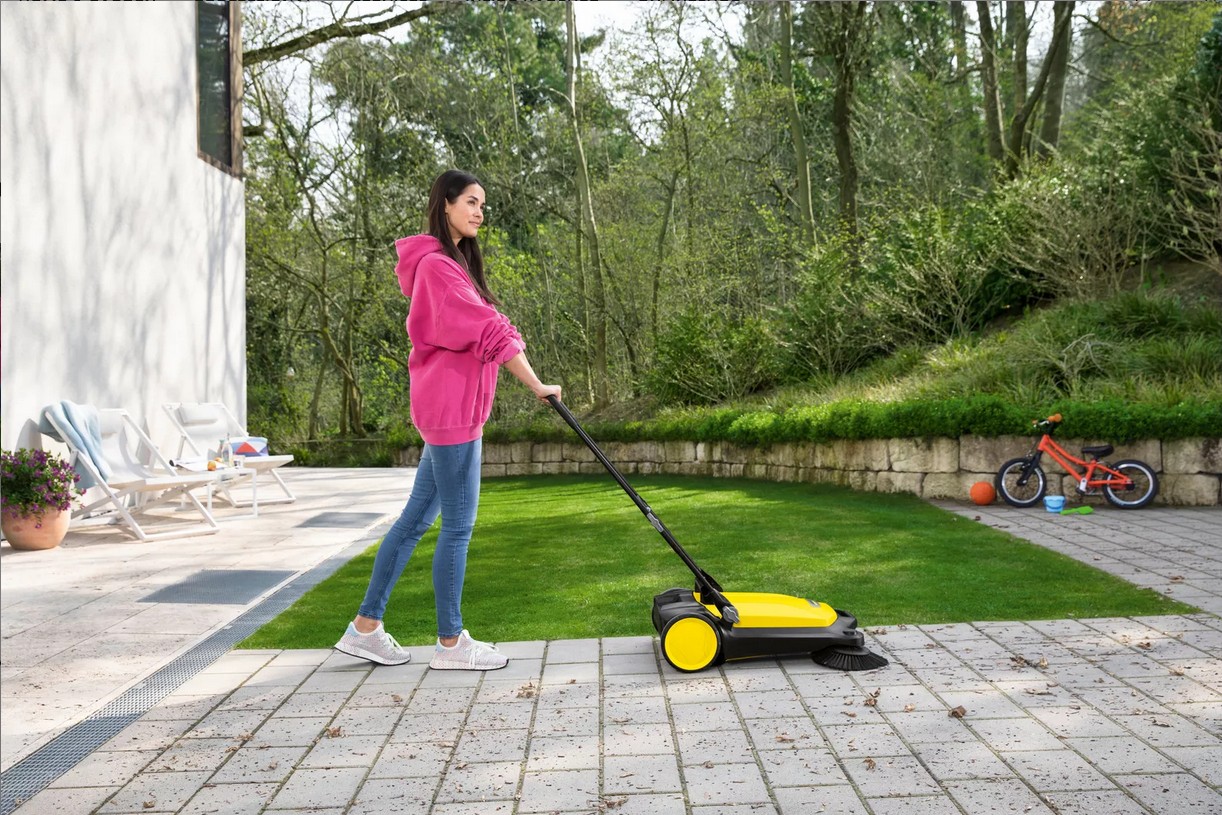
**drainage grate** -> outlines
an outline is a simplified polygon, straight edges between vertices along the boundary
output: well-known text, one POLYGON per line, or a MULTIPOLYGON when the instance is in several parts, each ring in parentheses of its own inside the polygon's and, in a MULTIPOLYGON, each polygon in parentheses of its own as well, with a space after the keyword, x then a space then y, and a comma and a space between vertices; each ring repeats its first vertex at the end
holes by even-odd
POLYGON ((348 512, 323 512, 308 519, 298 524, 297 528, 316 527, 358 528, 367 526, 381 519, 382 515, 378 513, 348 512))
POLYGON ((94 714, 73 726, 5 771, 0 776, 0 815, 8 815, 142 716, 162 699, 229 651, 232 647, 289 607, 308 591, 378 540, 385 530, 365 536, 283 587, 187 652, 176 658, 94 714))
POLYGON ((296 572, 283 570, 202 570, 178 583, 164 587, 137 601, 144 603, 179 603, 244 605, 250 602, 274 586, 292 576, 296 572))

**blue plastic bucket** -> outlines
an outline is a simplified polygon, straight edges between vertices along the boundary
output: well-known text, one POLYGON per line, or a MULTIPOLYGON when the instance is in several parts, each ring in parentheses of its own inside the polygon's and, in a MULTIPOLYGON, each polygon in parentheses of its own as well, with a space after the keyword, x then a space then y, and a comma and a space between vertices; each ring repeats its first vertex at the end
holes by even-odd
POLYGON ((1051 495, 1044 498, 1044 504, 1047 512, 1054 513, 1059 513, 1064 507, 1066 498, 1063 496, 1053 496, 1051 495))

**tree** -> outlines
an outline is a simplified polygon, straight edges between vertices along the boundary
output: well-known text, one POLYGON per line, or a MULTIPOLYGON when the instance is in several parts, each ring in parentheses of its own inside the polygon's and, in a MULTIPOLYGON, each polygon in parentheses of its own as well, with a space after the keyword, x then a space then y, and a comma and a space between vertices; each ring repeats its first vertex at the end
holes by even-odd
MULTIPOLYGON (((1034 121, 1034 115, 1042 99, 1060 49, 1069 50, 1071 13, 1060 13, 1054 23, 1048 54, 1043 61, 1038 76, 1028 92, 1027 85, 1027 48, 1029 25, 1024 3, 1008 2, 1006 6, 1006 36, 999 42, 994 29, 990 5, 987 0, 977 0, 982 55, 982 72, 988 153, 1004 178, 1013 178, 1018 174, 1021 163, 1030 150, 1030 128, 1034 121), (1008 123, 1001 100, 999 74, 1000 56, 1008 48, 1012 50, 1012 75, 1013 98, 1008 123)), ((1063 72, 1058 80, 1064 82, 1063 72)))
MULTIPOLYGON (((1048 80, 1047 94, 1038 142, 1036 146, 1036 154, 1044 158, 1057 149, 1059 142, 1069 65, 1069 58, 1072 47, 1072 26, 1069 26, 1065 36, 1054 51, 1050 51, 1047 57, 1051 64, 1048 80)), ((1054 3, 1054 28, 1061 23, 1063 18, 1072 17, 1075 4, 1072 0, 1054 3)))
MULTIPOLYGON (((814 241, 814 218, 812 202, 810 171, 805 138, 794 87, 793 72, 793 38, 792 7, 790 3, 780 3, 781 15, 780 54, 779 63, 785 95, 790 134, 796 167, 799 222, 808 241, 814 241)), ((842 215, 845 214, 845 185, 842 181, 842 215)), ((841 143, 838 138, 836 151, 839 157, 841 143)), ((849 206, 854 213, 851 221, 855 223, 855 206, 849 206)), ((855 190, 855 171, 851 183, 855 190)), ((848 157, 851 165, 851 142, 848 157)), ((838 119, 837 123, 838 129, 843 123, 838 119)), ((837 111, 842 115, 848 111, 837 111)))
POLYGON ((445 9, 452 4, 435 0, 417 8, 405 11, 398 11, 396 3, 375 13, 354 18, 347 18, 348 12, 353 9, 353 4, 347 4, 341 17, 330 24, 313 29, 281 41, 256 48, 244 50, 242 60, 243 68, 249 68, 261 63, 277 61, 303 52, 338 39, 350 39, 387 31, 445 9))
POLYGON ((815 4, 810 7, 817 23, 818 39, 816 45, 816 54, 830 58, 833 69, 834 87, 831 121, 834 147, 839 174, 839 217, 842 225, 851 236, 858 231, 858 204, 859 170, 854 147, 854 107, 860 74, 867 63, 873 18, 869 11, 869 4, 863 0, 855 2, 834 2, 815 4))

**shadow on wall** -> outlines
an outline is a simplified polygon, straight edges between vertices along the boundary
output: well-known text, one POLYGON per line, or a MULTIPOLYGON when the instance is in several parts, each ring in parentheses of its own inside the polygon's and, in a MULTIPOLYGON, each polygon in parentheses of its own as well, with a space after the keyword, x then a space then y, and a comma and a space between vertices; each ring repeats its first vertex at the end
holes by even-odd
POLYGON ((226 401, 241 411, 245 388, 243 183, 197 157, 195 4, 106 5, 102 4, 4 4, 3 8, 4 188, 20 205, 4 215, 4 425, 19 429, 19 444, 28 442, 29 424, 43 405, 62 398, 103 407, 123 407, 149 421, 158 440, 169 430, 158 426, 161 402, 211 398, 226 401))

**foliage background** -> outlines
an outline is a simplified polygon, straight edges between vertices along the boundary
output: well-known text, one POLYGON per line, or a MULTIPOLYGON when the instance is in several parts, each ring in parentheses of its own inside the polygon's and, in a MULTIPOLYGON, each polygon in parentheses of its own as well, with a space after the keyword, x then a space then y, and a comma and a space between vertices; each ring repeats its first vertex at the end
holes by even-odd
MULTIPOLYGON (((322 6, 343 26, 402 13, 399 3, 355 21, 341 4, 245 4, 249 422, 282 446, 345 438, 378 458, 413 437, 408 418, 406 309, 392 274, 394 238, 419 231, 429 183, 445 167, 463 166, 484 180, 490 212, 482 237, 492 288, 527 339, 533 365, 589 417, 635 433, 691 435, 720 422, 749 441, 823 432, 850 416, 848 433, 914 416, 953 435, 971 426, 1005 424, 1065 405, 1157 432, 1222 432, 1222 264, 1222 14, 1214 3, 1067 2, 1066 58, 1058 62, 1050 4, 948 3, 647 4, 635 29, 579 37, 570 54, 566 3, 427 3, 412 21, 360 37, 337 36, 272 59, 257 54, 319 25, 322 6), (583 167, 590 180, 588 200, 578 190, 583 167)), ((506 377, 491 431, 507 437, 538 427, 547 413, 506 377)))

